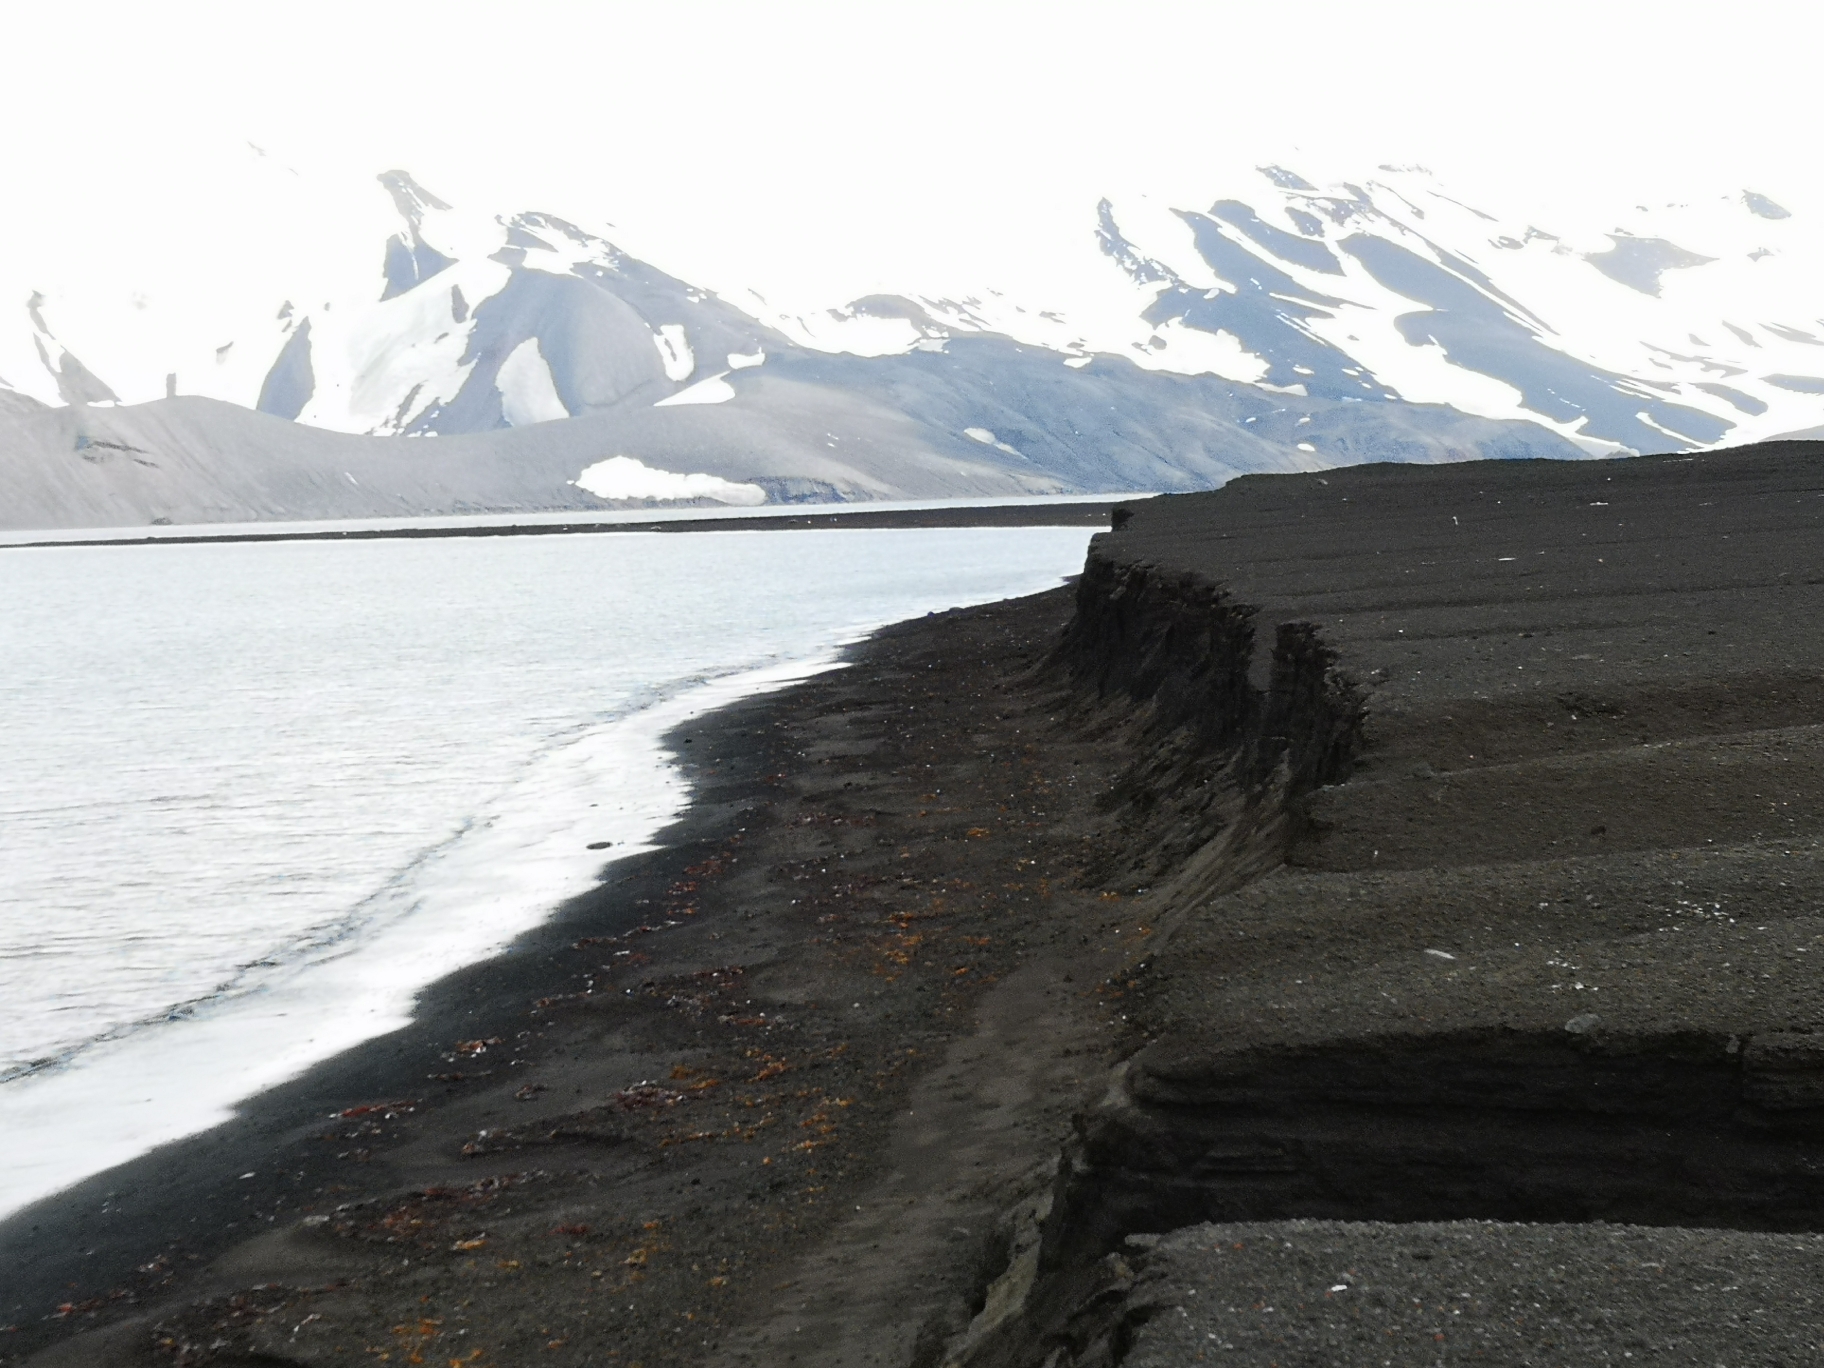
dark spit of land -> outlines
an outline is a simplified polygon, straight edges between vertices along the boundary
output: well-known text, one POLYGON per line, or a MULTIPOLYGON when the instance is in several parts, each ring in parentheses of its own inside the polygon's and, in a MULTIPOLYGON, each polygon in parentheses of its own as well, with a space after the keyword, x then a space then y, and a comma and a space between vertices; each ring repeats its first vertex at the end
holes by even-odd
POLYGON ((283 541, 341 541, 539 536, 656 532, 666 533, 956 527, 1106 526, 1116 500, 1102 501, 1037 501, 1019 504, 956 505, 923 509, 873 509, 866 505, 806 507, 803 511, 745 515, 730 513, 651 521, 495 522, 419 525, 396 521, 380 526, 293 526, 253 527, 235 524, 235 530, 196 528, 137 536, 62 536, 4 544, 16 548, 167 545, 283 541))
POLYGON ((428 992, 415 1023, 248 1103, 233 1123, 103 1175, 0 1226, 0 1362, 74 1364, 770 1364, 1087 1368, 1092 1365, 1799 1364, 1824 1361, 1824 984, 1812 960, 1824 951, 1824 444, 1606 462, 1385 466, 1237 480, 1218 493, 1149 500, 1117 513, 1075 588, 897 625, 852 652, 852 667, 723 711, 672 736, 697 798, 662 850, 610 865, 605 882, 514 948, 428 992))

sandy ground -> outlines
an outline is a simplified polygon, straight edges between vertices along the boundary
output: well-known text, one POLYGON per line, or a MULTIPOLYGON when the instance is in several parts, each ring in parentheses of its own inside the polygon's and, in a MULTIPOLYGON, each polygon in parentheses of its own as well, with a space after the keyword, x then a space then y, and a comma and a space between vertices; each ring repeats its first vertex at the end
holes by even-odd
POLYGON ((1635 462, 1370 468, 1238 481, 1219 494, 1148 501, 1093 547, 1076 612, 1066 591, 898 626, 856 651, 853 666, 678 734, 701 799, 666 851, 629 864, 508 956, 441 984, 416 1025, 250 1104, 241 1122, 104 1177, 0 1229, 9 1280, 2 1354, 48 1364, 409 1362, 988 1365, 1801 1364, 1824 1358, 1815 1290, 1824 1213, 1824 1009, 1814 957, 1824 953, 1824 464, 1815 443, 1635 462))
POLYGON ((1824 764, 1824 449, 1809 443, 1677 459, 1338 471, 1291 481, 1242 481, 1206 501, 1161 500, 1091 552, 1168 584, 1188 573, 1252 609, 1255 681, 1292 623, 1314 624, 1328 653, 1326 698, 1360 710, 1352 763, 1288 804, 1283 864, 1240 889, 1203 888, 1192 864, 1157 891, 1160 940, 1129 1010, 1145 1040, 1086 1119, 1074 1188, 1075 1258, 1086 1262, 1130 1234, 1215 1226, 1120 1252, 1061 1300, 1076 1319, 1056 1362, 1354 1364, 1607 1362, 1793 1364, 1824 1358, 1812 1232, 1824 1228, 1824 974, 1824 764), (1371 1266, 1378 1311, 1332 1289, 1353 1259, 1371 1266), (1449 1253, 1423 1265, 1397 1249, 1423 1237, 1449 1253), (1320 1218, 1275 1231, 1271 1218, 1320 1218))
POLYGON ((1403 1224, 1295 1221, 1194 1226, 1165 1237, 1136 1237, 1129 1258, 1144 1269, 1128 1293, 1130 1322, 1121 1362, 1134 1368, 1171 1368, 1201 1362, 1318 1365, 1454 1362, 1520 1364, 1657 1363, 1802 1365, 1818 1361, 1817 1327, 1824 1316, 1824 1236, 1754 1236, 1731 1230, 1549 1225, 1498 1227, 1468 1222, 1403 1224), (1499 1240, 1501 1259, 1488 1258, 1490 1240, 1499 1240))
POLYGON ((1003 1225, 1011 1199, 1041 1189, 1075 1110, 1101 1086, 1122 1026, 1103 980, 1124 957, 1125 905, 1082 882, 1099 845, 1094 799, 1117 767, 1104 744, 1071 735, 1054 675, 1029 676, 1069 616, 1068 590, 892 628, 858 651, 854 666, 708 720, 674 737, 699 798, 664 852, 614 867, 609 882, 502 958, 439 984, 413 1025, 249 1103, 236 1124, 152 1155, 26 1213, 0 1231, 11 1359, 79 1330, 44 1363, 433 1362, 437 1363, 902 1362, 967 1325, 977 1291, 1006 1256, 1003 1225))

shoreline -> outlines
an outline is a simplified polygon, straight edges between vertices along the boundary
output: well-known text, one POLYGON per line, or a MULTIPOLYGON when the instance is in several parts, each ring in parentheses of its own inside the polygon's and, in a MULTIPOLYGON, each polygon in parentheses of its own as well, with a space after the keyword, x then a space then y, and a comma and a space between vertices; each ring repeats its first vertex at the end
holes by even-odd
MULTIPOLYGON (((973 684, 972 661, 948 659, 958 624, 1038 661, 1070 613, 1068 589, 888 626, 845 653, 851 664, 681 726, 666 739, 694 789, 691 804, 654 850, 618 865, 609 883, 568 903, 503 955, 455 973, 425 992, 414 1020, 245 1103, 236 1120, 98 1176, 0 1223, 0 1261, 29 1273, 11 1284, 0 1363, 76 1335, 59 1362, 136 1363, 192 1308, 257 1282, 297 1287, 314 1304, 345 1279, 399 1314, 425 1294, 413 1267, 459 1283, 488 1274, 478 1259, 450 1259, 457 1235, 513 1244, 516 1268, 559 1227, 576 1228, 575 1245, 611 1244, 574 1269, 592 1309, 635 1307, 593 1351, 548 1361, 605 1362, 612 1343, 660 1345, 680 1314, 715 1316, 719 1335, 764 1315, 769 1288, 840 1213, 827 1189, 863 1193, 892 1170, 898 1101, 927 1087, 975 1001, 1028 956, 1012 943, 1044 930, 1031 904, 1017 904, 1028 931, 1008 940, 943 933, 970 963, 921 964, 904 950, 962 914, 922 880, 957 878, 943 848, 886 850, 893 893, 911 904, 867 936, 871 968, 827 943, 830 916, 761 890, 767 916, 746 915, 754 880, 785 879, 792 892, 847 905, 851 880, 819 862, 833 834, 874 846, 878 811, 830 824, 824 802, 848 794, 803 747, 842 741, 887 672, 923 687, 938 667, 973 684), (402 1242, 360 1214, 448 1192, 488 1210, 502 1190, 501 1182, 540 1210, 533 1231, 456 1230, 402 1242), (667 1250, 727 1261, 732 1229, 746 1232, 736 1273, 660 1281, 658 1250, 628 1209, 665 1227, 667 1250), (706 1078, 726 1124, 707 1145, 697 1122, 672 1124, 706 1078), (749 996, 718 1014, 698 1004, 733 984, 749 996), (734 1069, 750 1092, 731 1098, 718 1083, 734 1069), (734 869, 760 841, 768 869, 734 869), (842 1132, 844 1153, 825 1159, 826 1135, 842 1132), (610 963, 578 966, 578 946, 610 963), (699 1188, 720 1204, 714 1213, 692 1200, 699 1188), (775 1071, 800 1087, 775 1092, 775 1071)), ((993 1240, 993 1200, 956 1191, 946 1162, 914 1201, 936 1223, 926 1236, 942 1249, 964 1203, 973 1247, 993 1240)), ((551 1297, 539 1291, 527 1306, 499 1287, 507 1303, 485 1330, 508 1362, 551 1297)), ((993 781, 975 810, 945 810, 940 820, 975 854, 977 822, 1006 823, 993 781)), ((928 829, 922 775, 909 775, 898 824, 928 829)), ((1039 1106, 1060 1138, 1067 1128, 1068 1092, 1039 1106)), ((986 777, 973 744, 948 759, 976 782, 986 777)), ((952 1299, 967 1295, 979 1250, 958 1265, 952 1299)), ((868 774, 873 752, 845 756, 846 785, 868 774)), ((877 1272, 880 1299, 895 1301, 898 1260, 877 1272)), ((1024 1143, 1008 1137, 1012 1181, 1030 1166, 1024 1143)), ((1097 1016, 1084 1044, 1099 1057, 1108 1023, 1097 1016)), ((1095 908, 1095 896, 1060 888, 1045 896, 1095 908)), ((1009 853, 980 842, 980 855, 998 867, 1009 853)), ((956 1111, 956 1102, 934 1098, 922 1111, 956 1111)))
MULTIPOLYGON (((310 962, 292 964, 292 975, 261 986, 251 995, 205 1004, 205 1019, 181 1023, 185 1038, 175 1040, 157 1017, 56 1060, 41 1076, 18 1075, 7 1083, 30 1089, 67 1080, 83 1097, 152 1080, 173 1096, 173 1077, 195 1085, 201 1071, 195 1063, 171 1065, 169 1055, 205 1056, 218 1066, 244 1063, 222 1037, 235 1034, 264 1043, 268 1060, 295 1049, 290 1022, 322 1014, 327 1004, 358 1017, 375 1013, 389 1025, 378 1031, 344 1022, 354 1037, 337 1047, 317 1049, 276 1084, 261 1082, 189 1098, 197 1112, 215 1114, 216 1122, 190 1126, 152 1144, 116 1140, 112 1148, 131 1152, 27 1201, 0 1207, 0 1224, 56 1193, 227 1122, 246 1101, 308 1072, 319 1064, 392 1034, 412 1019, 417 994, 452 973, 505 954, 525 930, 601 884, 602 856, 579 854, 589 836, 614 835, 621 853, 608 868, 651 851, 691 804, 687 784, 672 782, 674 758, 664 739, 677 728, 742 701, 758 699, 839 664, 843 644, 794 662, 737 670, 698 683, 647 707, 593 728, 531 762, 516 784, 534 781, 554 765, 587 767, 598 774, 590 792, 603 794, 604 767, 645 767, 649 772, 639 792, 667 815, 630 819, 635 825, 612 827, 587 811, 575 813, 568 829, 538 829, 534 836, 550 879, 549 861, 566 864, 570 891, 549 897, 520 888, 486 903, 452 894, 447 871, 429 888, 415 880, 416 898, 434 903, 312 948, 310 962), (388 966, 389 987, 383 996, 366 985, 375 959, 388 966), (166 1058, 146 1059, 145 1027, 164 1033, 155 1038, 166 1058), (125 1052, 125 1058, 83 1058, 94 1047, 125 1052), (412 960, 455 961, 454 969, 426 968, 412 960), (421 929, 427 919, 436 922, 437 933, 421 929), (176 1074, 160 1079, 159 1068, 174 1068, 176 1074)), ((429 858, 456 859, 468 865, 472 883, 485 877, 486 837, 470 833, 450 839, 407 868, 420 872, 429 858)), ((64 1129, 79 1098, 52 1104, 58 1119, 48 1137, 23 1124, 7 1132, 14 1143, 48 1143, 64 1129)), ((144 1116, 112 1118, 116 1135, 150 1128, 171 1131, 172 1104, 144 1116)), ((512 832, 511 788, 505 811, 485 818, 483 828, 505 827, 508 841, 525 840, 524 832, 512 832)))
MULTIPOLYGON (((697 542, 476 544, 455 559, 562 569, 563 563, 662 564, 686 575, 696 565, 753 565, 771 576, 691 595, 710 616, 633 603, 630 621, 613 626, 598 611, 569 611, 499 664, 493 675, 511 681, 523 666, 562 668, 565 685, 538 694, 563 725, 525 729, 511 710, 474 721, 481 732, 511 727, 512 743, 476 771, 469 728, 420 705, 387 733, 394 768, 432 768, 461 784, 467 806, 438 797, 436 823, 411 822, 380 860, 367 856, 359 826, 344 849, 332 815, 361 807, 324 788, 307 751, 291 772, 329 802, 317 802, 319 870, 354 868, 363 897, 294 954, 240 955, 261 962, 237 975, 188 973, 200 987, 193 1019, 170 1021, 162 1008, 145 1013, 151 1026, 99 1047, 70 1069, 48 1069, 0 1089, 0 1132, 9 1133, 19 1158, 0 1180, 0 1217, 39 1194, 229 1117, 237 1100, 409 1017, 411 991, 446 969, 485 956, 572 894, 592 887, 605 861, 637 847, 688 798, 660 738, 677 717, 833 664, 842 646, 885 622, 997 594, 1049 587, 1079 565, 1088 530, 1039 528, 1006 531, 910 530, 834 537, 813 531, 791 544, 759 538, 697 542), (853 567, 842 593, 794 605, 791 588, 808 565, 853 567), (748 605, 724 631, 690 634, 689 622, 713 621, 732 604, 748 605), (678 654, 666 622, 679 623, 678 654)), ((439 624, 389 592, 401 619, 374 663, 383 671, 416 641, 445 656, 444 643, 464 641, 460 608, 439 624)), ((296 551, 348 582, 366 583, 372 563, 397 560, 384 546, 296 551)), ((396 672, 367 676, 365 695, 385 716, 411 711, 425 696, 396 672)), ((60 818, 38 867, 89 858, 60 818)), ((99 774, 137 754, 91 732, 83 750, 99 774)), ((132 831, 97 856, 95 869, 133 876, 132 831)), ((451 542, 396 546, 408 564, 448 563, 451 542)), ((203 863, 190 883, 206 899, 218 885, 207 845, 189 843, 203 863)), ((291 780, 248 784, 254 800, 292 804, 291 780)), ((226 550, 151 556, 142 575, 197 556, 244 561, 226 550)), ((53 773, 15 787, 28 803, 59 790, 53 773)), ((110 980, 80 974, 67 987, 96 1002, 110 980)), ((279 573, 268 601, 282 618, 295 574, 279 573)), ((258 548, 245 554, 284 571, 293 554, 258 548)), ((28 990, 50 1000, 62 985, 41 975, 28 990)), ((256 939, 282 940, 263 916, 254 911, 256 939)), ((260 867, 264 843, 238 851, 243 866, 260 867)), ((543 597, 556 578, 533 574, 530 592, 543 597)), ((14 943, 30 943, 30 921, 15 918, 14 943)), ((369 776, 344 770, 358 796, 369 776)), ((222 637, 228 656, 245 654, 232 637, 222 637)), ((136 727, 106 733, 131 744, 136 727)), ((114 909, 129 931, 142 919, 114 909)), ((512 701, 511 686, 484 695, 512 701)), ((14 1043, 34 1039, 28 1020, 14 1043)), ((93 870, 87 888, 106 888, 93 870)))
MULTIPOLYGON (((337 1188, 349 1161, 312 1153, 307 1132, 325 1130, 338 1113, 382 1100, 408 1102, 385 1119, 414 1115, 428 1094, 443 1102, 457 1097, 463 1082, 520 1065, 509 1045, 445 1060, 456 1041, 490 1039, 481 1022, 524 1018, 524 1006, 569 970, 578 938, 624 935, 646 921, 640 905, 661 896, 695 855, 723 840, 763 766, 752 753, 728 759, 741 776, 706 787, 692 774, 695 793, 678 818, 654 836, 654 848, 614 862, 612 878, 565 902, 500 953, 457 970, 422 990, 408 1025, 370 1039, 238 1104, 232 1121, 173 1142, 58 1192, 0 1221, 0 1263, 30 1272, 7 1286, 15 1301, 0 1317, 43 1314, 67 1299, 113 1311, 131 1296, 155 1294, 167 1276, 186 1274, 274 1221, 270 1214, 319 1204, 297 1202, 300 1185, 337 1188), (135 1273, 163 1261, 150 1275, 135 1273)), ((725 706, 732 717, 767 700, 764 693, 725 706)), ((19 1331, 43 1329, 20 1320, 19 1331)))
MULTIPOLYGON (((1256 1367, 1297 1354, 1351 1367, 1489 1350, 1497 1363, 1647 1354, 1668 1364, 1804 1362, 1824 1351, 1824 1181, 1811 1157, 1824 1135, 1824 715, 1822 444, 1791 443, 1668 459, 1374 468, 1236 481, 1218 494, 1155 501, 1094 542, 1078 586, 884 628, 835 670, 673 736, 703 785, 673 848, 567 912, 546 939, 450 982, 442 1030, 490 1033, 466 1058, 515 1060, 431 1098, 384 1095, 396 1068, 463 1068, 447 1037, 375 1042, 361 1110, 343 1110, 258 1239, 235 1245, 233 1175, 200 1196, 221 1258, 175 1280, 140 1319, 78 1309, 52 1364, 342 1363, 368 1354, 488 1363, 1173 1368, 1211 1347, 1256 1367), (1730 1261, 1726 1318, 1704 1314, 1715 1257, 1730 1261)), ((287 1156, 312 1146, 300 1113, 287 1156)))
POLYGON ((178 530, 131 535, 140 529, 123 529, 115 536, 21 532, 0 534, 0 550, 297 541, 354 541, 400 539, 737 531, 780 531, 841 528, 868 529, 955 527, 1107 526, 1113 509, 1129 500, 1153 495, 1072 497, 1051 502, 1004 504, 989 503, 931 508, 870 509, 864 506, 822 506, 816 511, 782 508, 762 514, 718 513, 681 517, 672 508, 656 511, 675 516, 602 520, 472 523, 453 524, 427 518, 420 527, 403 520, 383 526, 340 528, 305 525, 264 530, 241 523, 231 531, 178 530))

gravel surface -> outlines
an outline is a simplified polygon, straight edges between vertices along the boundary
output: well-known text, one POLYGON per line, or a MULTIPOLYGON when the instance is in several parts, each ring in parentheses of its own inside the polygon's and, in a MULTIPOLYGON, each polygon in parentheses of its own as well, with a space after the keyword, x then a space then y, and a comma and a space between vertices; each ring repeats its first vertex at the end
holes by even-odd
POLYGON ((1754 1235, 1722 1230, 1656 1230, 1614 1225, 1495 1225, 1465 1222, 1397 1224, 1300 1221, 1198 1225, 1129 1249, 1125 1258, 1132 1284, 1124 1326, 1125 1368, 1172 1368, 1199 1362, 1279 1368, 1343 1368, 1472 1363, 1523 1365, 1643 1364, 1797 1368, 1824 1357, 1824 1237, 1754 1235))

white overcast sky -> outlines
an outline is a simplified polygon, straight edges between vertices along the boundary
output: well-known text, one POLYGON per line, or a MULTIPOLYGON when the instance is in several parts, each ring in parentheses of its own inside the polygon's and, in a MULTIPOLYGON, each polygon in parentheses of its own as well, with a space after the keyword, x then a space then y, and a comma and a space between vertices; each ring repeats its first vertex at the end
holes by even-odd
POLYGON ((1520 214, 1539 204, 1602 209, 1640 196, 1754 189, 1803 204, 1816 163, 1816 41, 1807 6, 1758 3, 1503 2, 1042 3, 749 0, 745 3, 416 0, 167 0, 163 4, 6 0, 8 70, 1 84, 8 210, 0 227, 6 281, 36 270, 66 282, 79 269, 177 291, 211 273, 250 276, 324 243, 308 213, 284 213, 246 187, 252 141, 324 199, 377 197, 373 174, 398 165, 458 205, 503 213, 542 207, 600 229, 662 266, 720 289, 743 284, 837 302, 877 288, 941 288, 948 275, 1017 280, 1091 232, 1096 198, 1144 193, 1195 205, 1223 186, 1223 169, 1278 158, 1317 176, 1416 161, 1520 214))

